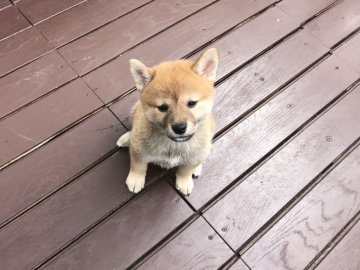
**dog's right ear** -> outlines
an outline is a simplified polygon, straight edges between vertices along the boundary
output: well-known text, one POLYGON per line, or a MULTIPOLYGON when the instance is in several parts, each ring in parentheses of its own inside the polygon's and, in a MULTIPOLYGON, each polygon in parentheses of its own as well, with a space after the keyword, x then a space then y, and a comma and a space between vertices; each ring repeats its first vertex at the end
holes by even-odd
POLYGON ((151 68, 146 67, 143 63, 135 59, 130 59, 129 61, 130 67, 130 71, 134 79, 136 86, 139 91, 143 90, 146 85, 152 80, 154 73, 151 68))

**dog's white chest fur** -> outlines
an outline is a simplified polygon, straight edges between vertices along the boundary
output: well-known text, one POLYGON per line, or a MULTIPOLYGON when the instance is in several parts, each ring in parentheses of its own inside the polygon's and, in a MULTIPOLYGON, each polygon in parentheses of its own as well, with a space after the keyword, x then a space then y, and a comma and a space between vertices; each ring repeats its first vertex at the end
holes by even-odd
POLYGON ((182 160, 180 156, 167 157, 163 156, 165 157, 153 157, 151 161, 149 161, 160 166, 167 169, 173 168, 179 166, 182 162, 182 160))
POLYGON ((156 164, 164 168, 168 169, 176 167, 180 165, 184 165, 192 163, 191 156, 195 156, 194 153, 193 148, 190 142, 179 143, 170 141, 171 140, 167 138, 159 139, 154 138, 149 140, 145 147, 143 147, 147 150, 143 152, 144 157, 148 162, 156 164))
POLYGON ((156 164, 164 168, 168 169, 183 165, 191 165, 191 166, 199 164, 203 160, 205 155, 208 155, 208 152, 206 148, 202 146, 202 140, 195 134, 192 139, 186 142, 175 142, 164 136, 153 136, 147 140, 143 141, 141 146, 143 158, 148 162, 156 164))

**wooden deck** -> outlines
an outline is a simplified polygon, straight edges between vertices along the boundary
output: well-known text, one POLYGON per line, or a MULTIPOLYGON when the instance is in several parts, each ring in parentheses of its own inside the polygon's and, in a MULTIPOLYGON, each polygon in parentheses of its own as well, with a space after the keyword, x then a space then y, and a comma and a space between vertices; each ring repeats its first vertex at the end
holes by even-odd
POLYGON ((283 269, 360 270, 360 4, 359 0, 132 0, 0 0, 0 269, 9 270, 25 269, 82 270, 133 269, 251 269, 272 270, 283 269), (173 172, 167 172, 154 166, 149 169, 146 189, 136 196, 128 192, 125 181, 129 168, 128 151, 115 146, 116 139, 131 127, 128 113, 138 96, 128 69, 128 59, 137 58, 150 66, 171 59, 196 57, 209 46, 218 48, 220 53, 216 103, 214 110, 217 121, 217 131, 211 155, 205 165, 203 175, 195 181, 195 190, 189 197, 183 197, 175 190, 173 172))

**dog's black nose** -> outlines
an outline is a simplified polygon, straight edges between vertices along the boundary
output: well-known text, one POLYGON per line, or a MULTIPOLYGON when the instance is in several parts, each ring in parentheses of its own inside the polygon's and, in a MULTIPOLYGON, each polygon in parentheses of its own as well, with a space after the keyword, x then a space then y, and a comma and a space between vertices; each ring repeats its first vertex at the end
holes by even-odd
POLYGON ((173 130, 176 134, 181 135, 185 133, 186 132, 187 124, 185 123, 176 123, 178 124, 173 124, 172 127, 173 130))

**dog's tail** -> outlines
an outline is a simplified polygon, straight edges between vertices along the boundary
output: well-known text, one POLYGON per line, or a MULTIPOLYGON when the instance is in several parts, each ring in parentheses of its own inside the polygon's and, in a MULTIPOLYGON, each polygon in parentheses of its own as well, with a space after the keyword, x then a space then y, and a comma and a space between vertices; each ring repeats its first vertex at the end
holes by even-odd
POLYGON ((129 147, 130 137, 131 131, 128 131, 119 138, 116 144, 117 144, 118 147, 129 147))

